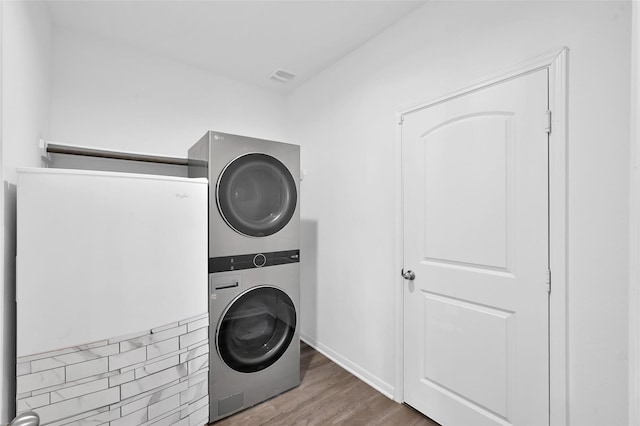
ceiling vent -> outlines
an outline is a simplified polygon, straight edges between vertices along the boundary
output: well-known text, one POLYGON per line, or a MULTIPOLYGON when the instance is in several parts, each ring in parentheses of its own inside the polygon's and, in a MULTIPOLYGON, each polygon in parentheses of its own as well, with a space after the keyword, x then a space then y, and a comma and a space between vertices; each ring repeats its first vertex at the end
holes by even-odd
POLYGON ((293 73, 282 69, 277 69, 279 70, 274 71, 269 77, 271 80, 283 83, 287 83, 294 79, 297 76, 293 73))

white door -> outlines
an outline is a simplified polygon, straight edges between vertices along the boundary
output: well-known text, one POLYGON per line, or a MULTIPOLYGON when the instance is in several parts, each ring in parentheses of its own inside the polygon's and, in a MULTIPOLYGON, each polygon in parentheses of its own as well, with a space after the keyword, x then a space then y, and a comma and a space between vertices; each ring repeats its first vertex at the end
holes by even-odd
POLYGON ((548 289, 548 136, 546 132, 546 111, 548 107, 548 75, 545 69, 462 95, 405 115, 402 127, 404 223, 404 400, 436 421, 447 426, 518 425, 547 426, 549 418, 548 289))

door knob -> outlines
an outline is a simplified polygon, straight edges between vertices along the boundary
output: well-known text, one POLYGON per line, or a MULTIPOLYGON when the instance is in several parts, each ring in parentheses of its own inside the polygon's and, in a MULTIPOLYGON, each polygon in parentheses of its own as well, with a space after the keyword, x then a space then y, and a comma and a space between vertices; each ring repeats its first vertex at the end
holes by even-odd
POLYGON ((402 274, 403 278, 411 281, 415 279, 415 273, 411 270, 409 270, 405 272, 403 270, 402 274))

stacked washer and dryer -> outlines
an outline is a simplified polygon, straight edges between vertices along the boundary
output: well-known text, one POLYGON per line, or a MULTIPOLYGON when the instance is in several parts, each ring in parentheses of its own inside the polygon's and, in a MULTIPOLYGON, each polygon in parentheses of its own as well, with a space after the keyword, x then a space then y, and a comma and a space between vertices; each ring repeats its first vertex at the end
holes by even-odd
POLYGON ((300 380, 299 311, 299 198, 300 146, 216 132, 209 132, 188 151, 189 177, 207 177, 209 181, 209 263, 210 363, 209 367, 210 423, 256 404, 299 385, 300 380))

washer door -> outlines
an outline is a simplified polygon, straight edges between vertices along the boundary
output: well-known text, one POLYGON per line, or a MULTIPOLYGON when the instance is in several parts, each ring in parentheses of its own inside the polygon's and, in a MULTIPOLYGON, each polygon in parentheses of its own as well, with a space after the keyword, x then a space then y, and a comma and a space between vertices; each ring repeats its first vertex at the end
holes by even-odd
POLYGON ((239 372, 250 373, 265 369, 277 361, 284 353, 293 339, 296 326, 296 313, 292 300, 282 291, 276 288, 264 286, 254 288, 242 294, 231 303, 221 318, 216 335, 216 342, 220 356, 228 366, 239 372))
POLYGON ((289 222, 295 211, 297 200, 297 193, 294 179, 285 165, 275 158, 265 154, 251 153, 239 157, 228 164, 222 172, 217 183, 216 196, 219 211, 228 225, 236 231, 247 236, 260 237, 271 235, 279 231, 289 222))

